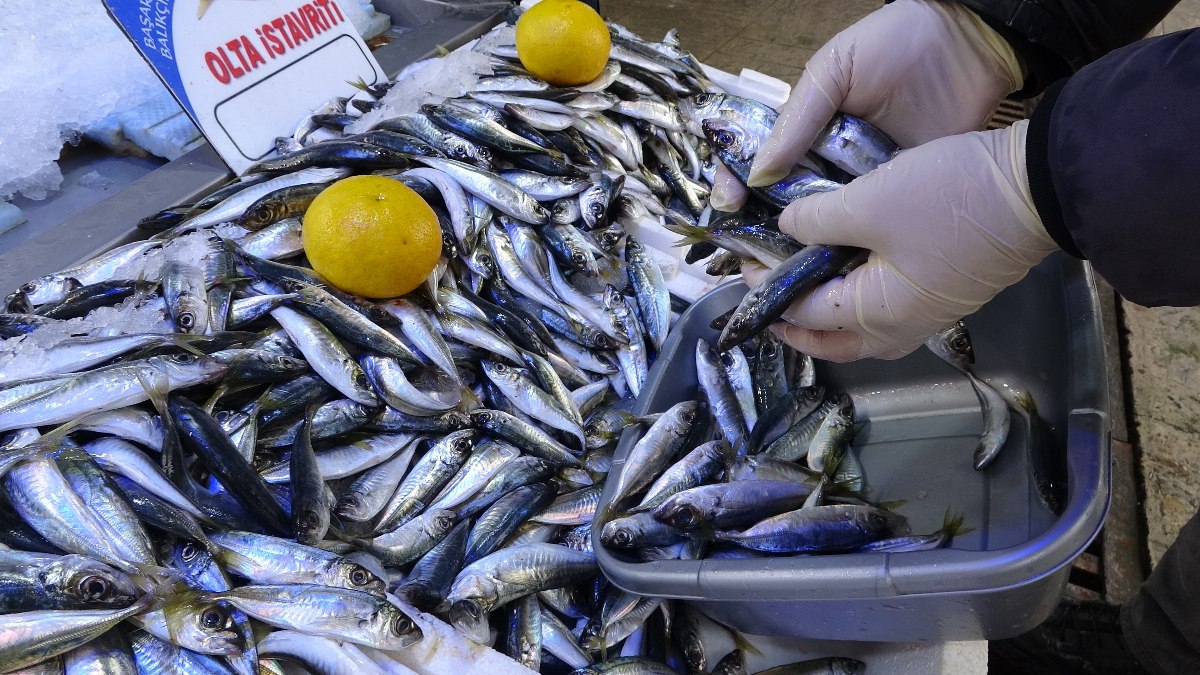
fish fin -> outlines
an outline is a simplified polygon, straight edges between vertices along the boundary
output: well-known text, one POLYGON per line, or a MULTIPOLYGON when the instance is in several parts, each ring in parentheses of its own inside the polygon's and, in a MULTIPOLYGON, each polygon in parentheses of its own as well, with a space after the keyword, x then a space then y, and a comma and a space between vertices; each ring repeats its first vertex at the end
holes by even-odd
MULTIPOLYGON (((360 90, 365 92, 369 90, 369 85, 365 81, 365 80, 361 75, 352 81, 345 81, 350 85, 360 90)), ((201 0, 202 3, 206 1, 210 2, 213 0, 201 0)))
POLYGON ((894 500, 882 502, 875 504, 876 507, 884 510, 893 511, 907 503, 907 500, 900 499, 902 500, 894 500))
POLYGON ((974 528, 964 528, 963 525, 965 517, 964 513, 953 514, 948 508, 945 514, 942 530, 947 534, 947 541, 956 536, 968 533, 974 531, 974 528))
POLYGON ((435 48, 437 57, 444 57, 450 54, 450 50, 443 45, 438 44, 435 48))
POLYGON ((667 221, 662 224, 667 230, 683 237, 674 244, 675 247, 689 246, 698 243, 709 241, 711 237, 711 232, 708 228, 671 221, 667 221))
POLYGON ((243 555, 232 549, 224 547, 215 543, 212 553, 214 558, 224 566, 235 569, 253 569, 258 566, 258 562, 253 559, 243 555))
POLYGON ((762 652, 747 640, 746 637, 736 630, 726 627, 732 638, 736 648, 740 649, 744 652, 753 654, 757 656, 763 656, 762 652))
POLYGON ((228 384, 222 383, 215 388, 213 393, 202 407, 209 416, 213 414, 217 402, 229 392, 228 384))
POLYGON ((171 334, 165 338, 177 347, 197 356, 202 356, 206 354, 193 344, 210 338, 210 336, 199 335, 195 334, 171 334))
POLYGON ((55 447, 81 423, 82 417, 62 424, 36 439, 31 443, 25 447, 32 453, 55 447))
POLYGON ((199 0, 197 7, 197 20, 200 20, 204 16, 208 9, 215 0, 199 0))

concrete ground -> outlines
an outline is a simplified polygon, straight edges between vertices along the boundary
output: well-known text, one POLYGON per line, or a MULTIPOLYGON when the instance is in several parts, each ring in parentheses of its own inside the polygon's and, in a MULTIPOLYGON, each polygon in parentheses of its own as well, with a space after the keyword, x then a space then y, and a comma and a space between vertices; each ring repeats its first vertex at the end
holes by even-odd
MULTIPOLYGON (((1124 376, 1125 415, 1114 415, 1120 427, 1113 430, 1117 439, 1133 441, 1137 470, 1131 480, 1137 487, 1145 523, 1138 554, 1155 564, 1180 528, 1200 508, 1200 308, 1171 308, 1147 309, 1119 300, 1116 321, 1121 347, 1119 356, 1124 376)), ((745 66, 794 83, 808 58, 834 34, 881 5, 875 0, 747 0, 738 4, 708 0, 602 0, 603 14, 650 38, 658 38, 670 28, 678 28, 683 44, 705 63, 735 73, 745 66)), ((1183 0, 1154 34, 1200 25, 1200 0, 1183 0)))

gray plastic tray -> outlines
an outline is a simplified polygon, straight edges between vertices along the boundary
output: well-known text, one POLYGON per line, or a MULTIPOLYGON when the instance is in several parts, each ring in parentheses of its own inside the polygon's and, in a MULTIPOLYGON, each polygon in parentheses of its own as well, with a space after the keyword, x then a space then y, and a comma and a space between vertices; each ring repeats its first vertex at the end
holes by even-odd
MULTIPOLYGON (((864 467, 871 499, 906 501, 895 510, 908 516, 915 534, 938 530, 947 508, 964 513, 974 531, 956 538, 947 549, 894 554, 872 553, 731 560, 639 562, 611 554, 596 539, 594 547, 603 572, 616 585, 630 592, 691 600, 712 618, 749 634, 844 640, 891 641, 998 639, 1022 633, 1043 621, 1057 604, 1072 561, 1100 530, 1110 499, 1110 443, 1105 372, 1095 285, 1087 264, 1056 253, 966 321, 977 354, 976 372, 992 385, 1030 391, 1058 441, 1053 446, 1067 455, 1068 499, 1062 515, 1057 517, 1038 501, 1029 473, 1027 429, 1014 414, 1011 435, 997 460, 984 473, 972 469, 972 453, 983 425, 978 402, 966 378, 924 349, 896 361, 869 360, 850 364, 818 363, 818 381, 852 396, 859 421, 867 422, 853 442, 864 467)), ((708 322, 738 303, 746 288, 739 282, 716 289, 697 302, 677 322, 635 407, 638 413, 658 412, 685 398, 697 396, 693 348, 698 337, 717 338, 708 322)), ((627 451, 643 432, 632 428, 621 438, 601 504, 607 504, 627 451)))

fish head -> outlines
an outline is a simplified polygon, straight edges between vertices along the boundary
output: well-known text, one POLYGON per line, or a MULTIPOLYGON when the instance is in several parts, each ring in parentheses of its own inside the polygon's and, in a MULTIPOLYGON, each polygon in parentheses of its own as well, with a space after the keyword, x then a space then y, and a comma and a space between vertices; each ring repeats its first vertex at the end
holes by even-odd
POLYGON ((479 429, 490 429, 497 423, 497 417, 494 410, 482 409, 470 412, 468 416, 472 426, 479 429))
POLYGON ((257 230, 282 218, 286 215, 286 205, 279 200, 272 198, 264 198, 246 210, 238 220, 237 224, 246 229, 257 230))
POLYGON ((607 209, 607 198, 608 194, 604 186, 596 184, 581 192, 579 199, 580 212, 587 229, 594 229, 602 220, 607 209))
POLYGON ((209 381, 221 376, 228 370, 228 366, 212 356, 199 356, 189 353, 154 356, 147 360, 152 365, 157 374, 166 375, 173 388, 209 381))
POLYGON ((449 532, 454 528, 457 523, 457 515, 454 510, 446 509, 439 509, 429 514, 428 522, 425 530, 439 541, 449 532))
POLYGON ((230 612, 224 602, 204 600, 197 593, 189 591, 177 594, 167 599, 163 607, 167 628, 176 644, 205 653, 229 656, 241 653, 244 648, 242 637, 237 630, 230 612))
POLYGON ((520 383, 520 370, 507 364, 497 361, 493 361, 483 360, 481 365, 489 379, 498 384, 505 383, 512 385, 516 385, 520 383))
POLYGON ((353 590, 365 592, 378 597, 383 597, 385 593, 385 582, 375 574, 362 565, 346 559, 340 559, 334 564, 332 585, 353 590))
POLYGON ((706 408, 702 408, 702 402, 694 400, 692 401, 687 401, 677 404, 670 410, 673 429, 674 432, 680 435, 685 435, 690 431, 706 408))
POLYGON ((703 121, 719 114, 719 107, 723 97, 719 94, 707 92, 703 92, 692 96, 681 97, 678 102, 679 111, 683 114, 689 130, 696 136, 703 136, 703 131, 701 125, 703 121))
POLYGON ((206 590, 227 590, 230 586, 230 582, 223 569, 214 558, 212 553, 199 543, 186 540, 177 540, 164 555, 163 560, 167 566, 182 571, 187 578, 206 590))
POLYGON ((582 215, 580 204, 576 199, 567 197, 556 200, 551 207, 551 219, 555 224, 566 225, 570 225, 576 222, 582 215))
MULTIPOLYGON (((63 277, 53 274, 37 278, 21 285, 13 295, 20 294, 22 299, 26 302, 25 309, 19 310, 24 313, 31 312, 33 307, 39 305, 60 300, 73 291, 84 286, 81 282, 71 277, 63 277)), ((14 300, 13 296, 9 296, 10 311, 19 311, 11 308, 11 304, 14 300)))
POLYGON ((70 598, 84 607, 98 609, 128 607, 140 594, 127 575, 104 564, 79 555, 67 555, 55 561, 39 571, 45 586, 55 594, 70 598))
POLYGON ((636 518, 629 517, 616 519, 605 524, 601 533, 601 542, 606 546, 613 548, 627 549, 635 547, 640 539, 644 529, 642 522, 636 518))
POLYGON ((833 675, 862 675, 865 671, 865 663, 852 658, 836 657, 829 660, 829 672, 833 675))
POLYGON ((702 125, 705 137, 713 148, 720 151, 736 150, 741 144, 738 127, 728 120, 715 117, 703 120, 702 125))
POLYGON ((485 605, 481 600, 472 598, 454 601, 451 605, 449 616, 451 622, 460 632, 473 641, 480 644, 488 644, 490 635, 487 617, 487 609, 491 603, 485 605))
POLYGON ((375 613, 370 620, 373 628, 372 632, 381 638, 381 648, 393 650, 405 649, 421 641, 423 637, 423 632, 419 625, 409 616, 397 607, 389 603, 384 603, 375 613))
POLYGON ((8 295, 5 300, 5 311, 11 313, 25 314, 32 313, 34 308, 33 304, 25 293, 18 290, 8 295))
POLYGON ((714 495, 707 492, 685 491, 673 496, 655 509, 654 517, 660 521, 665 522, 677 528, 687 530, 694 529, 703 523, 710 521, 715 514, 718 506, 718 498, 714 495))
POLYGON ((475 440, 475 431, 472 429, 465 429, 453 432, 442 439, 438 444, 446 444, 450 449, 450 456, 448 461, 457 466, 457 462, 468 455, 474 450, 475 440))
POLYGON ((940 331, 927 339, 926 344, 938 356, 960 370, 966 370, 976 362, 969 333, 964 323, 960 320, 947 328, 940 331))

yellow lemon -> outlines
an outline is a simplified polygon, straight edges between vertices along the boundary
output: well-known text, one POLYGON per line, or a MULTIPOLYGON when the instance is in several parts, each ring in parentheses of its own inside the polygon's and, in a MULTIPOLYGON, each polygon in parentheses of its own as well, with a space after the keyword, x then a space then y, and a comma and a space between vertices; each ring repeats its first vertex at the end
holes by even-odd
POLYGON ((422 283, 436 266, 442 252, 442 238, 438 219, 429 205, 413 190, 393 179, 378 176, 362 175, 339 180, 318 194, 304 215, 302 233, 304 248, 309 261, 315 271, 342 291, 370 298, 386 298, 404 295, 422 283))
POLYGON ((589 6, 578 0, 543 0, 523 13, 516 25, 516 47, 521 63, 532 74, 555 86, 574 86, 589 83, 601 74, 608 60, 611 43, 609 30, 598 13, 589 6))

